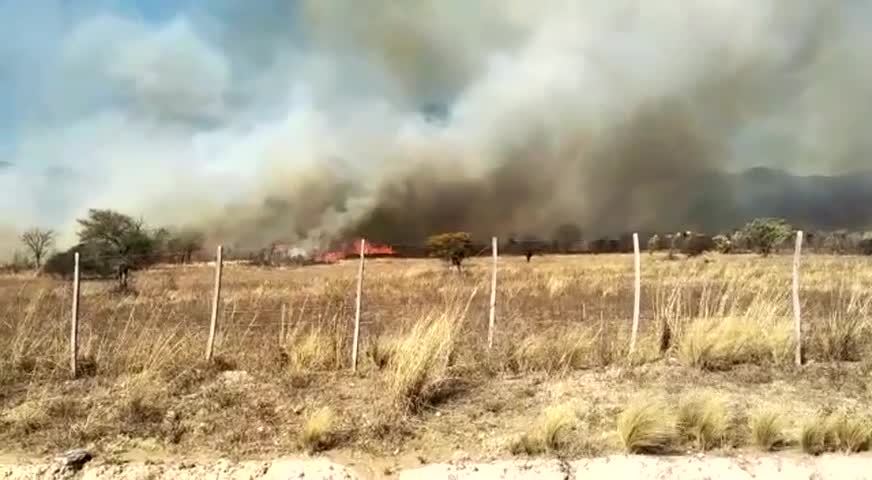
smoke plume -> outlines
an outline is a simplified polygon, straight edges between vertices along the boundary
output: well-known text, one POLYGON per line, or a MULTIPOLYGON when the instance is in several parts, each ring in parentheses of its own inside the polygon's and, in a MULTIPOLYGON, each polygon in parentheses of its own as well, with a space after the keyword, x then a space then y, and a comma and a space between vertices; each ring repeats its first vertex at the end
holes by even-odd
POLYGON ((207 2, 152 17, 88 1, 75 8, 56 0, 53 8, 29 8, 25 2, 0 3, 0 57, 15 96, 13 148, 0 165, 3 218, 18 229, 35 224, 56 226, 71 240, 75 219, 91 207, 112 208, 144 217, 151 223, 198 226, 222 242, 255 248, 276 241, 319 243, 359 233, 380 241, 415 242, 434 232, 464 229, 476 235, 548 234, 561 224, 574 223, 590 234, 717 225, 732 220, 731 205, 740 204, 745 193, 711 179, 757 165, 829 175, 865 167, 872 143, 863 123, 872 97, 872 58, 865 53, 872 44, 872 4, 863 1, 769 0, 756 1, 512 0, 423 0, 412 5, 388 0, 207 2), (718 190, 717 202, 700 196, 700 184, 718 190))

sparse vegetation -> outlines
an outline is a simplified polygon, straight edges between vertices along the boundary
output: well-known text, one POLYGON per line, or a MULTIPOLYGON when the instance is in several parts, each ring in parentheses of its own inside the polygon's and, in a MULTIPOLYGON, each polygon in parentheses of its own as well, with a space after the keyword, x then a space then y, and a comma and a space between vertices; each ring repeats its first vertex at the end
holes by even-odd
POLYGON ((510 451, 514 454, 524 453, 528 455, 534 455, 549 452, 560 452, 567 443, 566 435, 573 429, 577 422, 577 417, 574 409, 568 404, 548 408, 531 426, 530 431, 524 433, 510 444, 510 451))
POLYGON ((532 334, 522 340, 510 357, 510 361, 516 370, 523 372, 542 371, 551 373, 566 372, 571 370, 594 366, 593 358, 595 338, 584 329, 575 328, 570 330, 564 329, 550 329, 544 332, 532 334))
POLYGON ((456 305, 445 312, 426 317, 414 325, 410 331, 396 346, 391 367, 389 371, 389 391, 394 403, 401 411, 414 412, 432 400, 440 397, 446 390, 451 388, 451 380, 448 376, 452 358, 455 352, 455 343, 464 319, 465 312, 456 305))
MULTIPOLYGON (((618 450, 659 453, 689 447, 715 450, 752 445, 764 450, 793 446, 785 420, 834 403, 863 404, 868 386, 872 273, 855 258, 811 256, 803 263, 804 334, 808 363, 799 371, 792 370, 793 339, 790 318, 789 271, 782 257, 716 256, 667 262, 652 258, 644 269, 642 322, 636 357, 627 363, 632 296, 632 261, 625 256, 548 256, 529 266, 522 257, 501 258, 494 349, 486 350, 487 296, 471 294, 489 285, 489 259, 466 258, 463 275, 453 275, 432 260, 377 259, 367 263, 359 373, 349 374, 355 264, 349 262, 310 268, 270 269, 227 263, 214 361, 203 363, 214 270, 207 265, 158 265, 137 275, 137 297, 115 295, 112 283, 86 277, 81 298, 80 365, 89 374, 68 382, 69 285, 51 276, 0 275, 0 442, 20 449, 67 449, 85 443, 115 449, 113 442, 151 442, 169 449, 211 449, 230 452, 284 452, 308 448, 301 435, 316 405, 353 413, 319 449, 344 448, 389 453, 404 445, 427 451, 430 461, 442 459, 430 449, 448 442, 491 455, 509 450, 536 455, 580 456, 618 450), (732 401, 728 410, 689 400, 701 386, 713 387, 732 401), (572 413, 572 426, 540 412, 541 405, 563 405, 571 398, 585 403, 572 413), (641 389, 666 401, 648 410, 626 400, 641 389), (779 417, 746 410, 756 404, 776 404, 779 417), (670 338, 661 352, 662 328, 666 324, 670 338)), ((808 449, 851 452, 865 448, 862 422, 828 420, 823 440, 816 447, 812 431, 808 449)), ((862 420, 862 411, 844 418, 862 420)))
POLYGON ((684 438, 692 443, 697 449, 706 450, 719 446, 725 440, 730 424, 730 419, 725 399, 715 393, 704 391, 689 394, 680 400, 678 408, 678 426, 679 432, 684 438))
POLYGON ((336 369, 340 367, 339 349, 336 336, 331 334, 325 326, 317 325, 310 328, 298 328, 292 331, 286 340, 287 344, 285 350, 288 366, 292 372, 323 371, 336 369))
POLYGON ((727 318, 699 320, 691 324, 679 338, 677 350, 678 358, 686 365, 707 370, 725 369, 733 365, 744 363, 765 363, 782 364, 788 361, 793 343, 789 323, 773 319, 769 322, 766 318, 750 317, 741 318, 731 317, 727 318))
POLYGON ((834 417, 829 420, 828 424, 833 433, 829 435, 833 438, 838 449, 846 453, 854 453, 866 451, 870 450, 870 442, 872 442, 872 425, 867 417, 860 415, 843 414, 834 417))
POLYGON ((814 418, 806 420, 801 427, 799 442, 803 452, 813 455, 818 455, 835 449, 836 444, 829 418, 823 416, 819 416, 814 418))
POLYGON ((785 434, 786 422, 784 416, 780 411, 772 407, 755 410, 751 415, 750 420, 750 429, 751 439, 754 445, 761 450, 767 452, 775 450, 783 446, 787 443, 786 432, 785 434))
POLYGON ((626 451, 630 453, 666 453, 674 446, 676 439, 676 419, 666 400, 654 398, 638 398, 629 404, 619 415, 617 421, 617 430, 626 451))
POLYGON ((324 450, 330 448, 335 440, 335 433, 336 424, 335 415, 333 411, 330 407, 322 407, 307 417, 303 425, 300 435, 300 443, 305 449, 311 453, 319 452, 324 450))

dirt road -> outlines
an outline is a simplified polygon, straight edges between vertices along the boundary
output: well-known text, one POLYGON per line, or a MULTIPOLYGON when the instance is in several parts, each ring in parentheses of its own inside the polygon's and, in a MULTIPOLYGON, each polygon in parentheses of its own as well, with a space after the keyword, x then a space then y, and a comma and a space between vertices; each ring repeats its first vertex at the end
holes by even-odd
POLYGON ((407 480, 417 479, 428 480, 504 479, 511 480, 618 479, 622 478, 699 480, 712 478, 725 479, 782 479, 849 480, 872 479, 872 455, 813 457, 803 456, 733 457, 729 458, 700 456, 682 457, 615 456, 573 461, 543 460, 515 460, 486 463, 460 462, 428 465, 401 471, 366 472, 324 459, 287 459, 271 461, 233 462, 223 460, 195 463, 176 462, 163 464, 141 463, 107 464, 97 459, 78 469, 65 467, 58 461, 38 463, 0 464, 0 479, 80 479, 87 480, 120 479, 138 480, 155 478, 185 480, 205 478, 216 479, 249 479, 364 480, 388 478, 407 480))

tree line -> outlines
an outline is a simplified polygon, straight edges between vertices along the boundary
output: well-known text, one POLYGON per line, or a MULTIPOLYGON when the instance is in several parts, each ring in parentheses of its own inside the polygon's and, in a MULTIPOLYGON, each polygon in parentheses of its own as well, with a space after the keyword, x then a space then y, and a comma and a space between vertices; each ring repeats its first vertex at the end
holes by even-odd
MULTIPOLYGON (((21 234, 20 241, 29 253, 26 257, 18 253, 13 261, 13 270, 35 268, 44 273, 64 277, 72 276, 75 252, 80 253, 80 270, 83 275, 105 278, 115 276, 119 289, 127 289, 130 272, 159 263, 190 263, 195 253, 202 249, 205 238, 203 232, 188 228, 153 228, 142 220, 108 209, 90 209, 84 218, 78 219, 77 244, 63 252, 52 251, 58 234, 50 229, 33 228, 21 234)), ((670 257, 680 254, 694 256, 709 251, 728 253, 755 252, 765 256, 788 246, 796 230, 782 218, 758 218, 730 232, 712 236, 690 231, 670 233, 641 234, 642 245, 648 252, 668 251, 670 257)), ((615 253, 632 251, 632 234, 599 238, 584 243, 581 230, 573 224, 563 224, 554 231, 549 241, 530 236, 520 237, 510 236, 500 247, 501 254, 524 255, 529 263, 534 256, 546 253, 615 253)), ((476 244, 468 232, 445 232, 427 238, 423 253, 443 260, 460 270, 464 260, 481 252, 489 253, 490 245, 476 244)), ((823 253, 872 255, 872 234, 837 231, 833 232, 806 232, 806 249, 823 253)))
POLYGON ((90 209, 84 218, 78 219, 77 243, 66 251, 52 252, 58 234, 52 229, 31 228, 20 235, 20 240, 29 253, 29 257, 12 259, 17 268, 35 268, 44 273, 68 278, 73 274, 75 252, 80 254, 80 271, 84 276, 115 277, 121 290, 128 288, 129 273, 133 270, 145 268, 160 262, 189 263, 195 253, 202 249, 205 237, 201 231, 184 228, 151 227, 142 220, 108 209, 90 209))

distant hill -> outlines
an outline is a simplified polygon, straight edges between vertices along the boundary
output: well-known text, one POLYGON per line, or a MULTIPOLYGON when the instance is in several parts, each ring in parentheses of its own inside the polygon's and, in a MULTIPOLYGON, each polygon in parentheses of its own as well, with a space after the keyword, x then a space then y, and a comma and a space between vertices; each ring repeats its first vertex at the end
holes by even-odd
POLYGON ((688 213, 688 223, 699 226, 707 231, 719 231, 742 225, 752 218, 768 216, 785 218, 794 225, 810 230, 814 229, 833 230, 838 229, 861 230, 872 229, 872 171, 833 176, 798 176, 781 170, 757 167, 737 174, 714 173, 703 175, 692 184, 693 198, 688 213))

